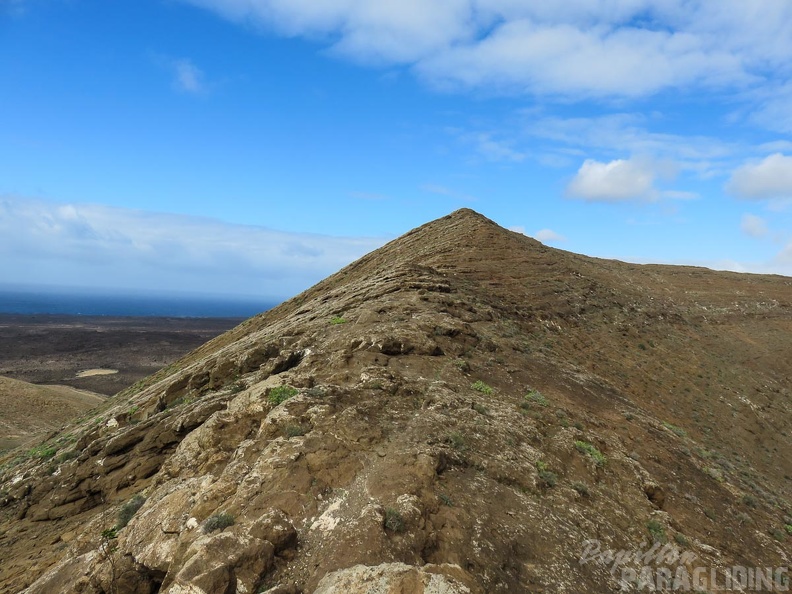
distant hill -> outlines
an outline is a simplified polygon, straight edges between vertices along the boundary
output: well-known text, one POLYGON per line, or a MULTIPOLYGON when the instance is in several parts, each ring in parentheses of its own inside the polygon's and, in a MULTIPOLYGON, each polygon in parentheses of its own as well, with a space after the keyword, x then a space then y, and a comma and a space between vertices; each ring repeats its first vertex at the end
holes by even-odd
POLYGON ((0 377, 0 453, 31 441, 37 436, 41 438, 43 434, 59 428, 66 422, 79 416, 84 412, 101 404, 105 399, 100 395, 66 386, 40 386, 9 378, 0 377))
POLYGON ((593 593, 654 590, 677 591, 716 592, 741 568, 784 585, 792 547, 792 278, 719 272, 699 268, 627 264, 554 250, 465 209, 409 232, 270 311, 250 319, 104 403, 94 418, 77 422, 43 444, 63 456, 56 466, 32 456, 8 460, 0 473, 0 592, 213 593, 593 593), (656 553, 663 544, 678 554, 656 553))

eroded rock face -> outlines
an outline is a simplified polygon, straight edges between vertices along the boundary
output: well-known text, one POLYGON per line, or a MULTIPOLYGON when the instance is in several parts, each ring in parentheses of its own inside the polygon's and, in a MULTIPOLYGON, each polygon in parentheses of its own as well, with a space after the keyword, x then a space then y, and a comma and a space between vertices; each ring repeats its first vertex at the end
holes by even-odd
MULTIPOLYGON (((324 577, 313 594, 398 594, 402 593, 421 594, 470 594, 470 589, 442 573, 443 567, 432 567, 421 569, 401 563, 388 563, 370 567, 359 565, 334 572, 324 577)), ((461 572, 461 568, 455 567, 456 571, 461 572)))
POLYGON ((602 558, 580 561, 593 540, 604 551, 641 551, 661 538, 695 555, 700 566, 784 566, 790 559, 781 531, 792 511, 784 476, 792 475, 789 436, 772 428, 790 426, 788 362, 792 354, 785 328, 792 327, 791 288, 771 278, 714 276, 690 298, 687 287, 670 294, 683 273, 634 267, 556 252, 501 229, 475 214, 462 212, 418 230, 368 256, 273 311, 248 321, 132 390, 116 395, 101 411, 50 440, 59 454, 49 460, 27 459, 4 470, 0 502, 0 593, 268 593, 355 592, 418 593, 609 592, 623 586, 602 558), (750 324, 733 309, 735 282, 745 294, 765 292, 764 301, 750 302, 750 324), (742 338, 775 340, 774 348, 748 355, 742 338), (709 425, 711 419, 728 419, 728 433, 709 425), (146 501, 131 511, 127 506, 137 495, 146 501), (740 518, 742 530, 731 529, 727 518, 740 518))

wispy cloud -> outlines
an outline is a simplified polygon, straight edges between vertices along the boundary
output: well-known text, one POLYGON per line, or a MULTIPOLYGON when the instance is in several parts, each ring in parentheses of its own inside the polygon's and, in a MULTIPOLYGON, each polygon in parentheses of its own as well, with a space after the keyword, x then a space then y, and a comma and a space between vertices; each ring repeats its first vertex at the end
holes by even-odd
POLYGON ((77 285, 96 287, 192 291, 207 293, 245 294, 285 297, 304 289, 383 243, 385 239, 340 237, 282 232, 261 227, 232 224, 212 219, 181 215, 141 211, 87 204, 64 204, 12 197, 0 197, 0 277, 7 283, 77 285))
POLYGON ((187 93, 200 94, 206 90, 204 72, 191 61, 187 59, 175 59, 170 62, 174 77, 173 82, 174 86, 179 90, 187 93))
POLYGON ((760 238, 767 236, 768 232, 767 222, 762 218, 756 215, 750 214, 745 214, 742 218, 740 227, 743 233, 751 237, 760 238))

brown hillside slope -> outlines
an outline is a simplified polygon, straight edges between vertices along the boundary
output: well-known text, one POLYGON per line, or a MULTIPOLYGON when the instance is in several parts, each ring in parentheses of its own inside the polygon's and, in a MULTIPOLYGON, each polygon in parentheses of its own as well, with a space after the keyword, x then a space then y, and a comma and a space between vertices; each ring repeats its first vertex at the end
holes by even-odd
POLYGON ((66 386, 40 386, 9 378, 0 377, 0 452, 26 443, 38 435, 40 440, 43 433, 60 428, 64 423, 97 406, 105 401, 104 397, 94 393, 66 386))
MULTIPOLYGON (((639 266, 569 254, 508 231, 470 210, 461 210, 406 234, 275 309, 247 321, 149 379, 112 398, 97 416, 68 429, 79 438, 73 445, 58 436, 51 443, 77 455, 54 470, 34 459, 7 465, 2 472, 0 519, 0 580, 4 592, 133 592, 271 592, 611 592, 640 586, 610 564, 580 560, 592 539, 605 549, 645 552, 651 541, 668 542, 689 556, 661 565, 696 573, 698 591, 715 591, 731 566, 787 568, 792 540, 791 440, 792 279, 665 266, 639 266), (146 499, 136 514, 127 503, 137 494, 146 499)), ((625 566, 640 573, 645 563, 630 558, 625 566)))

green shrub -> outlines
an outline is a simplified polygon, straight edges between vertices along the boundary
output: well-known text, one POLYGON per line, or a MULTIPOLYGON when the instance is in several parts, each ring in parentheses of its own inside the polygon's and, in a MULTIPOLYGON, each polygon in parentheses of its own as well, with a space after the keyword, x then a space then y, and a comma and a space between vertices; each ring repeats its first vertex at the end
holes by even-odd
POLYGON ((687 434, 685 430, 682 428, 666 422, 662 422, 663 426, 671 431, 679 437, 686 437, 687 434))
POLYGON ((558 478, 556 474, 551 471, 547 470, 539 470, 538 474, 540 481, 543 485, 549 488, 553 488, 557 483, 558 478))
POLYGON ((494 392, 493 388, 488 385, 482 381, 479 380, 471 384, 471 388, 486 395, 490 395, 494 392))
POLYGON ((473 410, 480 414, 486 415, 490 412, 489 411, 486 406, 482 405, 482 404, 475 402, 472 406, 473 410))
POLYGON ((527 403, 535 403, 541 406, 545 407, 549 405, 549 402, 543 394, 537 390, 531 390, 528 394, 524 396, 524 401, 527 403))
POLYGON ((792 535, 792 524, 785 524, 784 528, 788 534, 792 535))
POLYGON ((300 425, 289 424, 284 429, 284 435, 288 438, 296 437, 305 435, 307 433, 307 429, 300 425))
POLYGON ((667 539, 664 526, 659 522, 655 520, 650 520, 647 524, 647 528, 654 542, 665 543, 667 539))
POLYGON ((571 486, 576 492, 582 496, 587 497, 591 494, 588 487, 585 483, 579 482, 573 482, 571 486))
POLYGON ((575 444, 576 449, 580 452, 588 455, 593 458, 597 466, 602 467, 606 464, 607 458, 593 445, 584 441, 576 441, 575 444))
POLYGON ((459 432, 452 432, 447 436, 445 441, 453 448, 459 450, 464 450, 466 447, 466 442, 464 436, 459 432))
POLYGON ((461 372, 466 373, 470 371, 470 366, 468 362, 461 358, 457 358, 453 363, 461 372))
POLYGON ((683 547, 687 547, 689 544, 687 537, 680 533, 675 533, 674 535, 674 539, 676 543, 683 547))
POLYGON ((343 324, 347 322, 343 317, 339 316, 334 316, 336 317, 331 318, 330 323, 332 325, 336 325, 343 324))
POLYGON ((28 455, 31 457, 43 460, 46 460, 53 457, 57 452, 57 447, 49 446, 43 444, 32 448, 28 451, 28 455))
POLYGON ((268 401, 274 405, 278 405, 299 393, 298 390, 290 386, 283 385, 271 389, 268 395, 268 401))
POLYGON ((403 532, 405 529, 406 525, 403 517, 399 511, 393 508, 386 508, 385 515, 384 525, 386 529, 396 533, 403 532))
POLYGON ((211 516, 203 523, 203 531, 207 534, 224 529, 235 524, 234 516, 226 512, 222 512, 211 516))
POLYGON ((119 530, 126 526, 138 510, 142 507, 146 500, 142 495, 137 494, 122 506, 118 514, 118 520, 116 525, 116 529, 119 530))

